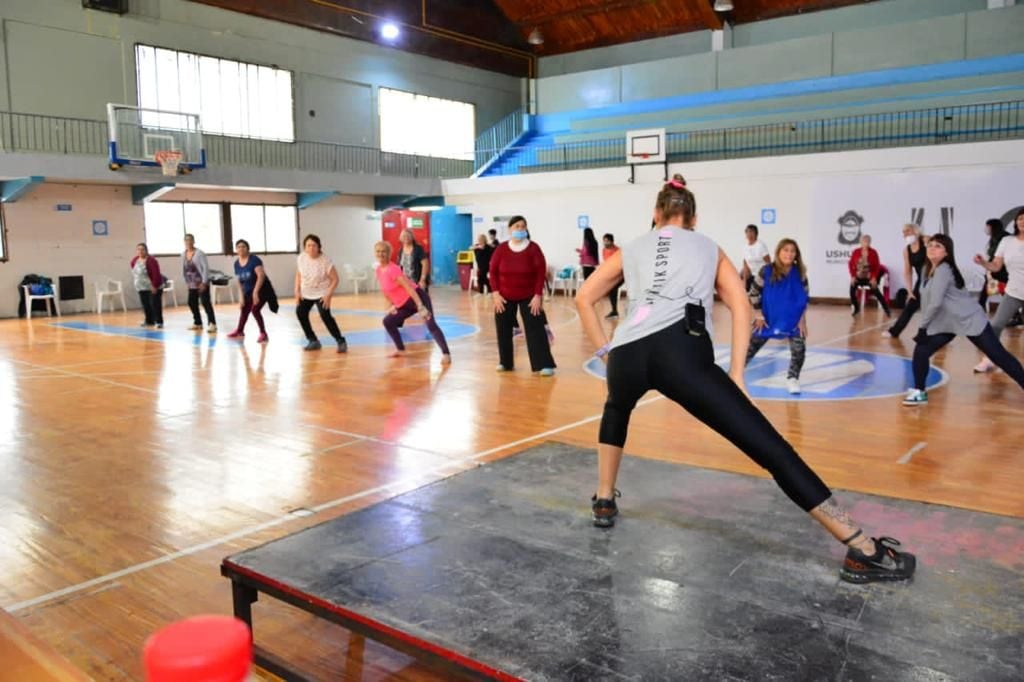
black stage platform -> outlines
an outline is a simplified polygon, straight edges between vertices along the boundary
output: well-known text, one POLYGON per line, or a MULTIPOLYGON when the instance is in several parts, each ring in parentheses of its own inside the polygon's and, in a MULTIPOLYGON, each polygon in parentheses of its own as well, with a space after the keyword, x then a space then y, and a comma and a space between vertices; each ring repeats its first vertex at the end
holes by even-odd
MULTIPOLYGON (((258 593, 273 596, 453 672, 486 679, 578 680, 1024 680, 1024 520, 853 493, 839 493, 839 498, 869 530, 899 537, 918 557, 918 574, 910 584, 859 586, 841 583, 836 575, 843 549, 765 479, 627 457, 620 478, 622 516, 613 530, 592 528, 588 500, 596 475, 595 452, 552 442, 225 559, 221 573, 233 580, 236 614, 251 622, 250 606, 258 593)), ((260 662, 280 675, 288 665, 260 651, 260 662)))

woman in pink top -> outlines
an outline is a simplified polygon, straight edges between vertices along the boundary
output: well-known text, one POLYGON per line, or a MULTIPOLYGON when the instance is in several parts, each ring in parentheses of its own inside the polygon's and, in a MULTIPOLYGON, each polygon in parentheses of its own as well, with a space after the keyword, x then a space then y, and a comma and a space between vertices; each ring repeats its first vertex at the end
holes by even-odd
POLYGON ((582 248, 577 249, 584 279, 587 279, 595 270, 598 265, 598 244, 594 232, 591 227, 584 228, 583 239, 583 244, 582 248))
POLYGON ((403 273, 401 268, 391 261, 392 247, 388 242, 380 241, 375 244, 374 250, 377 261, 376 276, 382 291, 392 305, 383 321, 383 325, 395 344, 397 350, 391 356, 400 358, 406 351, 399 329, 405 320, 419 312, 422 316, 431 334, 443 353, 442 364, 450 364, 451 360, 450 352, 443 333, 433 316, 431 299, 425 291, 411 282, 403 273))

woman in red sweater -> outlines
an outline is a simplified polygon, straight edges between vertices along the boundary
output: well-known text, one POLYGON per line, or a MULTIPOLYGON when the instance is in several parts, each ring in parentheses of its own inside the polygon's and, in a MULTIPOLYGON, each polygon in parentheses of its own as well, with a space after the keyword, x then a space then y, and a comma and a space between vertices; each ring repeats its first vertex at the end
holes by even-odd
POLYGON ((513 327, 518 312, 522 316, 531 368, 542 376, 552 376, 556 367, 545 330, 542 312, 543 294, 547 271, 546 261, 542 249, 529 239, 526 218, 515 216, 509 220, 510 240, 499 245, 492 254, 489 274, 495 308, 495 318, 500 364, 496 367, 499 372, 510 371, 514 368, 513 327))

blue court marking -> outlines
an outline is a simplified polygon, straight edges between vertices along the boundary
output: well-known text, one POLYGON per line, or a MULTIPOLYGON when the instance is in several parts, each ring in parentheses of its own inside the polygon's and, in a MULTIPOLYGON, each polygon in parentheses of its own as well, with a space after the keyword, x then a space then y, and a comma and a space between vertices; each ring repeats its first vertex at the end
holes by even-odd
MULTIPOLYGON (((171 343, 180 343, 196 346, 216 346, 219 340, 221 344, 237 344, 239 341, 226 338, 227 329, 216 335, 209 335, 203 332, 165 327, 161 330, 151 328, 131 327, 81 321, 62 321, 50 323, 56 327, 105 335, 171 343)), ((370 347, 375 346, 392 347, 393 343, 381 325, 374 328, 349 331, 342 329, 349 347, 370 347)), ((479 333, 478 327, 459 321, 456 317, 442 315, 436 318, 447 340, 452 341, 479 333)), ((418 317, 407 319, 407 326, 401 329, 402 340, 408 344, 432 342, 432 338, 418 317)), ((370 316, 383 319, 383 311, 353 310, 333 310, 334 315, 370 316)), ((306 341, 299 332, 298 336, 288 335, 288 339, 296 344, 305 345, 306 341)), ((250 332, 247 336, 256 337, 257 331, 254 324, 250 321, 250 332)), ((334 344, 333 338, 326 336, 320 339, 324 345, 334 344)), ((281 307, 282 312, 294 310, 294 306, 281 307)), ((295 332, 300 331, 296 322, 295 332)))
MULTIPOLYGON (((786 387, 786 376, 790 358, 788 345, 773 345, 764 348, 751 362, 745 373, 747 388, 753 398, 764 400, 832 401, 867 399, 902 396, 913 384, 911 359, 889 354, 837 349, 808 347, 806 360, 800 378, 802 394, 790 395, 786 387)), ((927 390, 937 388, 948 382, 948 375, 941 369, 931 366, 926 381, 927 390)), ((597 358, 589 358, 582 368, 588 373, 603 380, 607 377, 605 363, 597 358)), ((716 363, 728 370, 730 352, 728 347, 716 347, 716 363)))

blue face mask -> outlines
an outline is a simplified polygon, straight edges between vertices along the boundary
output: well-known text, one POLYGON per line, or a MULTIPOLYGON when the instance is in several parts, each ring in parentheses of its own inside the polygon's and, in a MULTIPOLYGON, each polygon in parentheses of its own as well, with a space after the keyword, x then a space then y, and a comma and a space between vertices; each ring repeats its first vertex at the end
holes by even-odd
POLYGON ((524 240, 528 238, 528 232, 525 230, 516 230, 511 232, 511 238, 518 240, 524 240))

